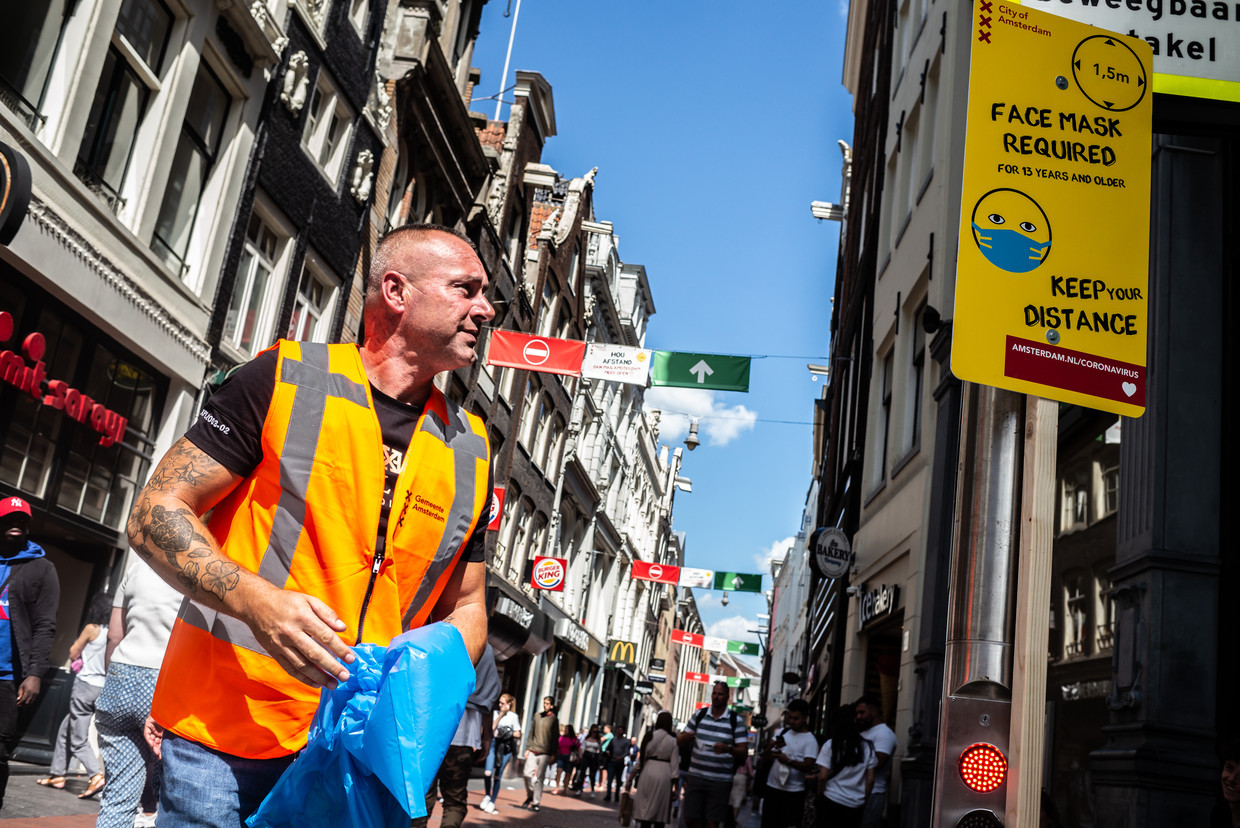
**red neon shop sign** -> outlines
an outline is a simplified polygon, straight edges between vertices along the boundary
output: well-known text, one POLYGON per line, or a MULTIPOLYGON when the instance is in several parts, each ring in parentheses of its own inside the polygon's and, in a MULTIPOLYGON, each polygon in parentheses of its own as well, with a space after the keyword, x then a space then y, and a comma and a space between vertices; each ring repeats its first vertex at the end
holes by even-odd
MULTIPOLYGON (((122 441, 127 425, 127 418, 111 410, 59 379, 47 380, 45 364, 41 361, 46 351, 45 339, 41 333, 33 332, 23 340, 21 348, 24 357, 11 350, 0 351, 0 380, 30 395, 37 403, 61 410, 69 417, 89 426, 101 435, 99 444, 106 447, 122 441), (27 359, 34 362, 33 368, 27 364, 27 359), (46 394, 43 386, 46 379, 46 394)), ((8 342, 14 332, 14 320, 8 312, 0 311, 0 343, 8 342)))

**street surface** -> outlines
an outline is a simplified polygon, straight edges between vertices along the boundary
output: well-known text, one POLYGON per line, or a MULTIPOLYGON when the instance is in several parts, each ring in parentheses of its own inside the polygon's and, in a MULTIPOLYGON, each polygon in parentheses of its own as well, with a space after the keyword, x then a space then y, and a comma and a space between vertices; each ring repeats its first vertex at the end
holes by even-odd
MULTIPOLYGON (((475 778, 470 781, 469 811, 465 824, 510 824, 530 828, 618 828, 617 803, 603 803, 601 789, 592 801, 587 792, 580 797, 556 795, 554 788, 545 788, 540 812, 533 813, 518 807, 525 797, 524 787, 519 778, 506 778, 496 803, 499 812, 493 816, 478 809, 483 793, 482 778, 475 778)), ((88 784, 86 776, 70 777, 64 791, 39 786, 35 780, 46 776, 47 767, 12 761, 10 779, 3 810, 0 814, 6 828, 93 828, 99 808, 97 801, 79 800, 76 795, 88 784)), ((741 813, 741 825, 745 828, 756 828, 758 818, 746 808, 741 813)), ((437 806, 427 828, 440 828, 441 809, 437 806)))

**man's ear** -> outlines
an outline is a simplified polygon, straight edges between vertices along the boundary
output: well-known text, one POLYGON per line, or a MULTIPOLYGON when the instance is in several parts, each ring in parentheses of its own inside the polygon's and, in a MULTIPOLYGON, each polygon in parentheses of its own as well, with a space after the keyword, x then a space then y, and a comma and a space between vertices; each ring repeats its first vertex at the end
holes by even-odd
POLYGON ((407 297, 406 293, 407 281, 403 274, 390 270, 383 274, 380 285, 380 295, 384 304, 392 311, 399 314, 404 312, 407 302, 407 297))

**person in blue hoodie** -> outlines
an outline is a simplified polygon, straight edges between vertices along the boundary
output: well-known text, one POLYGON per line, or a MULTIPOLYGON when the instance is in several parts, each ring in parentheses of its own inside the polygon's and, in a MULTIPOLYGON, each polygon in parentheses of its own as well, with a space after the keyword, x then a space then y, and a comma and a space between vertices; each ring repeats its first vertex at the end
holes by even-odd
POLYGON ((19 714, 31 710, 42 689, 41 681, 49 666, 49 654, 54 635, 59 598, 59 582, 55 567, 45 556, 44 550, 28 539, 31 514, 30 505, 19 496, 0 497, 0 809, 2 806, 9 775, 9 758, 21 734, 19 719, 23 724, 27 717, 19 714))

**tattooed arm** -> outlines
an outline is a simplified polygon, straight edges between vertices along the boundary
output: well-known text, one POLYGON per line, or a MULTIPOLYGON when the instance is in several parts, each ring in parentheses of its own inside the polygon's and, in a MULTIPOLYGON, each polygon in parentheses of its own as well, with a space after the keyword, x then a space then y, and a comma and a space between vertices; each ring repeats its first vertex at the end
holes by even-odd
POLYGON ((336 660, 354 661, 353 653, 337 635, 347 627, 332 610, 316 597, 278 588, 228 558, 200 518, 243 480, 183 437, 166 453, 137 499, 126 526, 131 547, 169 584, 206 607, 237 618, 248 625, 264 648, 290 675, 311 686, 335 686, 336 679, 345 680, 349 674, 336 660))
POLYGON ((486 566, 484 562, 471 562, 462 557, 457 566, 431 614, 432 620, 450 622, 460 631, 472 661, 476 664, 483 653, 487 640, 487 621, 485 599, 486 566))

